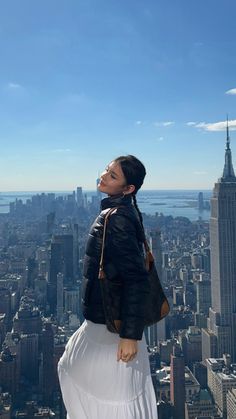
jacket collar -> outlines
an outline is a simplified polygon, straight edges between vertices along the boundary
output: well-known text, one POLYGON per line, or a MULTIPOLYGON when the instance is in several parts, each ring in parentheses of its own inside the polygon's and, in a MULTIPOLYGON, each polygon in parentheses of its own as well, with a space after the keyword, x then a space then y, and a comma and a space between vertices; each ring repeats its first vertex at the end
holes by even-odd
POLYGON ((101 210, 118 206, 122 205, 123 206, 127 206, 132 204, 132 199, 131 194, 121 195, 120 194, 118 195, 110 196, 106 198, 102 199, 101 204, 101 210))

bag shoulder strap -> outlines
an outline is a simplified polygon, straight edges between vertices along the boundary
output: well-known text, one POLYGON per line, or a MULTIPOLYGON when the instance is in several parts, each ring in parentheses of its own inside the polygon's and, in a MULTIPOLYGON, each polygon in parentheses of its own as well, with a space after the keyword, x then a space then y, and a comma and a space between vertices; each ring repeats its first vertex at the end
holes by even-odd
MULTIPOLYGON (((98 278, 102 280, 103 279, 105 278, 104 265, 104 252, 105 242, 106 232, 108 220, 111 214, 116 211, 119 207, 118 205, 118 207, 114 207, 109 209, 105 216, 103 232, 101 253, 99 265, 99 273, 98 278)), ((144 242, 144 246, 146 255, 145 259, 145 263, 147 270, 149 270, 151 265, 154 261, 154 258, 150 249, 150 247, 146 238, 145 233, 144 234, 145 238, 144 242)))
POLYGON ((99 268, 99 276, 98 274, 99 279, 103 279, 105 278, 104 265, 103 266, 104 258, 104 254, 105 240, 107 224, 109 216, 119 208, 120 207, 114 207, 110 209, 109 210, 105 216, 103 232, 102 242, 102 246, 100 259, 99 268))

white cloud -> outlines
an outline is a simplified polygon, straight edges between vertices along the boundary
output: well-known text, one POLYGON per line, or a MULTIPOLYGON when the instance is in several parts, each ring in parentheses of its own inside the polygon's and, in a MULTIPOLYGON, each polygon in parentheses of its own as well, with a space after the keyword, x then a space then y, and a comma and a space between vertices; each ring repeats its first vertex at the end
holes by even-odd
POLYGON ((15 90, 24 88, 21 86, 23 85, 21 85, 17 83, 9 82, 7 86, 9 88, 7 89, 15 90))
POLYGON ((162 122, 154 122, 154 125, 157 127, 165 127, 169 126, 174 125, 175 122, 173 121, 164 121, 162 122))
POLYGON ((230 95, 236 95, 236 88, 233 88, 225 92, 225 94, 230 95))
MULTIPOLYGON (((219 121, 221 122, 210 123, 202 122, 195 124, 195 128, 199 128, 204 130, 207 131, 223 131, 226 129, 227 123, 227 121, 219 121)), ((231 131, 232 130, 236 130, 236 120, 230 120, 229 122, 228 120, 228 125, 231 131)))
POLYGON ((191 122, 187 122, 186 125, 189 126, 195 126, 196 124, 196 122, 190 121, 191 122))
POLYGON ((142 121, 141 120, 137 120, 136 122, 135 120, 135 125, 141 125, 142 123, 142 121))
POLYGON ((163 141, 164 140, 164 136, 163 138, 162 136, 158 138, 158 141, 163 141))

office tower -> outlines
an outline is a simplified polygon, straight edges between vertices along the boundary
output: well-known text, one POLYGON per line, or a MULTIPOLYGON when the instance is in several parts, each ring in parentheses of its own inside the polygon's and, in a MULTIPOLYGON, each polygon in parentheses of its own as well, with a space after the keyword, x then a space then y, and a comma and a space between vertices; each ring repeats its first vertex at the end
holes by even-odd
POLYGON ((180 305, 184 305, 183 296, 183 294, 184 290, 182 286, 176 286, 172 288, 173 296, 173 304, 178 306, 180 305))
POLYGON ((50 212, 47 216, 47 224, 46 231, 50 236, 53 232, 53 229, 55 225, 55 217, 56 213, 54 212, 50 212))
POLYGON ((0 287, 0 313, 5 314, 5 324, 8 326, 10 322, 11 314, 11 294, 8 288, 0 287))
POLYGON ((235 419, 236 417, 236 388, 233 388, 228 391, 226 396, 227 408, 227 419, 235 419))
POLYGON ((160 281, 162 278, 162 255, 161 236, 161 232, 159 231, 151 231, 150 234, 150 244, 151 248, 155 261, 156 267, 160 281))
POLYGON ((0 390, 0 418, 3 419, 11 419, 13 413, 12 398, 9 392, 4 392, 0 390))
POLYGON ((174 419, 185 419, 185 371, 184 358, 179 345, 176 344, 173 349, 173 354, 171 354, 171 370, 170 391, 170 395, 171 401, 174 407, 174 419))
MULTIPOLYGON (((49 250, 43 247, 41 247, 36 250, 36 259, 38 266, 38 274, 44 276, 46 279, 46 275, 49 269, 49 250)), ((35 282, 34 280, 34 284, 35 286, 35 282)))
POLYGON ((183 285, 186 285, 188 281, 188 270, 185 268, 180 268, 179 274, 180 278, 180 279, 183 283, 183 285))
POLYGON ((203 275, 201 278, 196 284, 197 305, 197 313, 202 313, 206 315, 208 315, 209 308, 211 305, 211 281, 206 279, 205 280, 203 275))
POLYGON ((67 287, 65 288, 64 289, 64 310, 65 312, 69 312, 69 311, 73 314, 79 314, 79 303, 80 299, 79 295, 79 288, 73 287, 67 287))
POLYGON ((202 211, 204 209, 204 205, 203 194, 202 192, 199 192, 198 197, 198 207, 199 211, 202 211))
POLYGON ((227 368, 228 362, 228 357, 224 355, 224 358, 217 359, 213 358, 206 359, 207 372, 208 378, 208 386, 214 399, 216 405, 219 411, 223 417, 225 419, 227 418, 227 392, 232 389, 236 387, 236 376, 232 370, 228 366, 227 368))
POLYGON ((166 319, 164 318, 159 322, 146 328, 145 329, 145 333, 147 344, 150 346, 157 346, 159 341, 165 341, 166 339, 166 319))
MULTIPOLYGON (((163 366, 160 370, 156 369, 156 379, 154 382, 154 387, 156 392, 157 400, 171 401, 173 406, 173 402, 171 400, 171 376, 172 378, 171 366, 163 366)), ((185 387, 184 391, 186 395, 184 396, 186 401, 190 401, 193 395, 197 395, 200 390, 200 385, 189 368, 185 366, 184 369, 184 375, 185 381, 184 383, 185 387)), ((178 419, 183 419, 182 416, 178 416, 178 413, 176 413, 178 419)), ((181 392, 181 397, 183 396, 181 392)), ((177 393, 176 396, 177 398, 177 393)))
POLYGON ((39 353, 39 336, 36 332, 31 334, 21 334, 21 338, 20 343, 21 347, 20 351, 21 357, 21 374, 31 383, 38 384, 38 375, 39 367, 38 369, 39 353))
POLYGON ((74 224, 73 225, 73 274, 76 278, 78 277, 79 269, 79 235, 78 224, 76 223, 74 224))
POLYGON ((202 340, 201 331, 198 327, 194 326, 189 326, 188 330, 187 331, 185 330, 179 331, 179 340, 184 357, 185 363, 187 365, 191 368, 192 368, 194 362, 201 361, 202 359, 202 340))
POLYGON ((16 359, 15 372, 15 379, 16 391, 18 392, 20 388, 20 378, 21 370, 20 372, 21 366, 21 356, 20 349, 21 351, 20 338, 20 334, 12 331, 7 333, 4 342, 4 346, 2 347, 8 347, 11 353, 15 358, 16 359))
POLYGON ((174 418, 173 407, 169 402, 162 400, 160 400, 157 404, 158 415, 158 419, 172 419, 174 418))
POLYGON ((48 301, 50 308, 51 313, 55 314, 56 310, 57 287, 57 276, 58 272, 63 272, 64 269, 62 249, 62 245, 60 242, 56 242, 53 240, 51 244, 51 251, 49 264, 50 268, 49 270, 48 287, 48 292, 47 290, 48 297, 48 301))
POLYGON ((41 308, 43 307, 44 309, 46 308, 47 298, 47 284, 46 277, 43 275, 39 275, 35 280, 34 286, 35 296, 35 300, 38 306, 41 308))
POLYGON ((174 345, 176 344, 176 340, 174 339, 169 339, 167 340, 159 343, 160 362, 162 362, 166 364, 169 364, 171 355, 173 352, 174 345))
POLYGON ((162 267, 164 268, 168 268, 169 266, 169 254, 167 253, 163 253, 162 256, 162 267))
POLYGON ((3 350, 0 355, 0 385, 3 389, 3 391, 8 392, 13 396, 11 397, 15 397, 17 386, 17 375, 16 360, 16 356, 11 354, 10 349, 6 346, 3 350))
POLYGON ((73 269, 74 268, 73 259, 74 254, 73 251, 73 235, 69 234, 62 235, 54 235, 52 239, 51 246, 51 253, 49 265, 50 265, 49 273, 48 290, 48 300, 50 307, 51 313, 56 313, 57 295, 57 274, 60 272, 64 274, 64 284, 68 285, 72 284, 74 280, 73 269))
MULTIPOLYGON (((56 244, 56 243, 61 245, 61 256, 63 260, 64 264, 64 268, 65 280, 66 283, 72 283, 73 279, 73 235, 71 234, 63 234, 61 235, 55 235, 53 238, 53 243, 56 244)), ((57 272, 63 272, 60 268, 57 272)))
POLYGON ((202 269, 203 262, 203 258, 201 253, 200 253, 194 252, 196 253, 191 254, 191 263, 193 268, 196 269, 202 269))
POLYGON ((83 197, 82 187, 77 187, 77 194, 76 192, 77 200, 77 204, 79 208, 84 206, 83 197))
POLYGON ((62 325, 63 321, 63 286, 64 278, 63 274, 59 272, 57 275, 57 318, 59 325, 62 325))
POLYGON ((2 348, 2 344, 6 335, 6 317, 5 313, 0 313, 0 348, 2 348))
POLYGON ((41 364, 42 372, 42 384, 43 400, 45 405, 51 405, 54 388, 54 337, 52 328, 52 324, 50 322, 46 322, 42 331, 42 340, 41 338, 42 346, 42 366, 41 364))
POLYGON ((233 361, 236 361, 236 261, 236 178, 233 167, 230 145, 229 130, 227 121, 227 132, 225 156, 225 162, 222 176, 215 185, 213 191, 213 195, 211 200, 210 237, 211 259, 211 277, 212 285, 211 289, 212 303, 209 313, 208 325, 207 329, 203 329, 203 345, 205 344, 205 348, 203 347, 203 356, 207 357, 222 356, 223 353, 229 353, 232 357, 233 361), (210 348, 210 341, 215 336, 216 350, 216 354, 209 352, 210 348))
POLYGON ((203 254, 203 266, 204 272, 210 274, 211 272, 210 255, 210 248, 208 247, 204 249, 203 254))
POLYGON ((42 327, 42 321, 40 315, 39 308, 34 305, 34 301, 25 296, 21 298, 21 300, 19 309, 14 317, 13 322, 13 328, 14 332, 29 334, 34 333, 41 333, 42 327))
POLYGON ((203 363, 205 362, 195 362, 193 366, 193 373, 200 385, 203 389, 207 388, 207 369, 205 364, 203 363))
POLYGON ((185 419, 193 419, 200 418, 205 419, 203 418, 214 419, 220 419, 220 417, 217 413, 217 410, 213 403, 212 397, 208 391, 209 390, 203 389, 205 390, 202 390, 196 395, 188 402, 185 405, 185 419))

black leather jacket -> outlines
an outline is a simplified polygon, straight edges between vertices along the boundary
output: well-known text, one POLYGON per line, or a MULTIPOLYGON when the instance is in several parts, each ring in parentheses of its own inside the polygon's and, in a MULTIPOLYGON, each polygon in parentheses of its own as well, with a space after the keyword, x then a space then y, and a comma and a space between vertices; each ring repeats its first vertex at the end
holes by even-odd
POLYGON ((147 277, 147 271, 145 267, 143 253, 143 246, 144 234, 135 208, 132 203, 131 195, 107 197, 101 201, 101 212, 93 224, 90 230, 85 253, 83 279, 81 296, 82 312, 84 317, 92 322, 106 324, 105 320, 100 286, 98 277, 100 256, 101 252, 103 228, 106 213, 112 207, 123 205, 115 211, 109 218, 107 226, 105 247, 104 250, 104 269, 109 279, 112 279, 118 276, 122 283, 123 288, 121 306, 121 316, 122 324, 119 336, 122 338, 141 340, 143 332, 146 302, 149 291, 149 283, 147 277))

